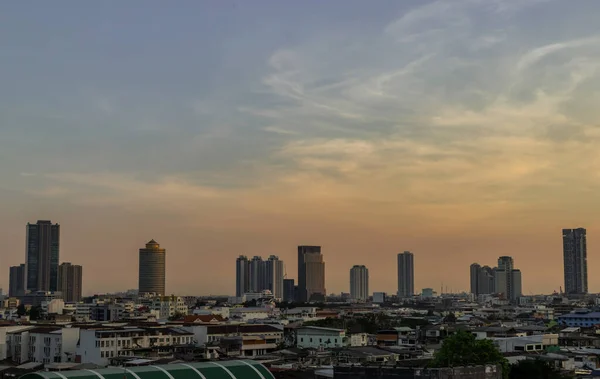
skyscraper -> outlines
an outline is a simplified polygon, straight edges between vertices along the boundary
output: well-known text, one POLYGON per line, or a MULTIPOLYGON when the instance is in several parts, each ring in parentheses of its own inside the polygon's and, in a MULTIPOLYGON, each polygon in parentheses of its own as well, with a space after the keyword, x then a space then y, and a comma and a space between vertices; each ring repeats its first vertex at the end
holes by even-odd
POLYGON ((254 292, 259 293, 265 290, 270 290, 276 299, 282 299, 284 290, 283 287, 284 263, 277 256, 272 255, 265 261, 259 256, 254 256, 250 261, 246 256, 240 255, 236 261, 236 296, 240 297, 247 293, 254 292))
POLYGON ((165 296, 166 249, 160 249, 160 245, 156 241, 152 240, 147 243, 145 248, 139 249, 139 292, 141 295, 146 294, 153 294, 165 296))
POLYGON ((40 220, 35 224, 27 224, 26 233, 26 266, 25 291, 57 291, 58 281, 59 248, 60 240, 60 226, 49 221, 40 220))
POLYGON ((264 262, 260 256, 254 256, 249 263, 249 278, 250 292, 260 292, 266 288, 265 277, 265 267, 264 262))
POLYGON ((563 247, 564 269, 564 278, 565 292, 568 294, 584 294, 588 292, 587 261, 587 252, 586 229, 581 228, 575 229, 563 229, 563 247))
POLYGON ((24 295, 25 283, 25 272, 26 274, 25 263, 18 266, 14 266, 10 267, 9 278, 9 297, 15 297, 24 295))
POLYGON ((479 283, 481 271, 481 267, 478 263, 473 263, 470 267, 470 293, 471 293, 475 295, 479 295, 479 283))
POLYGON ((295 294, 295 283, 294 279, 284 279, 283 282, 283 301, 286 302, 292 302, 296 301, 295 294))
POLYGON ((512 257, 506 256, 501 256, 498 260, 498 267, 494 270, 495 284, 495 291, 498 293, 503 294, 506 299, 513 302, 517 301, 520 296, 522 296, 522 280, 521 271, 514 268, 514 262, 512 257))
POLYGON ((414 294, 414 257, 412 253, 408 251, 402 252, 404 253, 399 253, 397 258, 398 260, 397 264, 398 272, 398 292, 397 294, 399 298, 403 298, 412 297, 414 294))
POLYGON ((249 292, 250 287, 249 278, 249 262, 247 256, 241 255, 236 259, 236 297, 242 297, 245 293, 249 292))
POLYGON ((364 301, 368 300, 369 294, 369 276, 368 269, 363 265, 354 265, 350 271, 350 293, 351 299, 359 301, 364 301))
POLYGON ((265 281, 266 289, 270 290, 276 299, 283 299, 284 292, 283 287, 284 266, 284 262, 280 260, 277 256, 271 255, 268 260, 264 262, 265 267, 264 271, 265 275, 265 281))
POLYGON ((61 291, 65 302, 79 302, 82 297, 82 266, 78 265, 73 265, 68 262, 64 262, 59 266, 58 275, 58 291, 61 291))
POLYGON ((495 292, 495 287, 494 280, 495 282, 494 271, 488 266, 482 266, 477 263, 473 263, 470 267, 470 288, 471 292, 475 295, 490 294, 495 292))
POLYGON ((298 301, 305 302, 315 300, 322 300, 326 296, 325 283, 325 264, 320 246, 298 246, 298 301))

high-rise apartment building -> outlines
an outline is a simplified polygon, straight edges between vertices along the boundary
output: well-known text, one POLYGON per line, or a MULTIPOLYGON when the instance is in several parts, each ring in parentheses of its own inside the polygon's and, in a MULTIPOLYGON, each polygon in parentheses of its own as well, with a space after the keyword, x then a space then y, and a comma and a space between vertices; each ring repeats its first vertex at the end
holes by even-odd
POLYGON ((398 254, 397 258, 398 290, 397 294, 399 298, 406 298, 414 296, 414 257, 412 253, 408 251, 398 254))
POLYGON ((13 297, 22 296, 25 294, 25 276, 26 272, 25 263, 18 266, 14 266, 10 267, 9 278, 9 297, 13 297))
POLYGON ((575 229, 562 229, 563 239, 564 277, 565 292, 568 294, 584 294, 588 292, 587 257, 587 252, 586 229, 581 228, 575 229))
POLYGON ((354 265, 350 271, 350 295, 351 299, 359 301, 367 301, 369 297, 369 276, 368 269, 363 265, 354 265))
POLYGON ((250 292, 249 269, 249 261, 247 256, 241 255, 236 259, 236 297, 242 297, 246 293, 250 292))
POLYGON ((249 278, 250 292, 254 292, 257 293, 263 290, 267 289, 266 282, 265 271, 265 267, 264 262, 260 256, 254 256, 249 263, 249 278))
POLYGON ((139 249, 139 292, 141 295, 146 294, 153 294, 165 296, 166 276, 166 250, 159 245, 156 241, 152 240, 147 243, 145 248, 139 249))
POLYGON ((491 294, 495 292, 495 281, 494 270, 487 266, 482 266, 477 263, 473 263, 470 267, 470 292, 476 295, 487 294, 491 294))
POLYGON ((284 293, 283 286, 284 266, 284 262, 280 260, 277 256, 271 255, 264 263, 265 267, 264 272, 265 277, 264 281, 265 287, 271 291, 273 295, 276 299, 282 299, 284 293))
POLYGON ((305 302, 315 300, 322 300, 326 297, 325 280, 325 264, 320 246, 298 246, 298 301, 305 302))
POLYGON ((27 224, 26 231, 26 266, 25 291, 57 291, 58 283, 59 248, 60 244, 60 226, 45 220, 40 220, 35 224, 27 224))
POLYGON ((64 262, 59 266, 58 275, 58 291, 62 292, 62 295, 65 302, 79 302, 82 298, 82 266, 78 265, 73 265, 68 262, 64 262))
POLYGON ((292 302, 296 301, 295 294, 295 283, 294 279, 284 279, 283 282, 283 301, 286 302, 292 302))
POLYGON ((269 290, 276 299, 282 299, 284 295, 283 279, 284 271, 284 263, 277 256, 272 255, 265 261, 260 256, 256 256, 249 260, 246 256, 240 255, 236 261, 236 296, 240 297, 247 293, 259 293, 265 290, 269 290))
POLYGON ((507 256, 503 256, 498 259, 498 266, 495 270, 494 274, 495 278, 495 289, 497 293, 503 294, 506 299, 515 302, 522 294, 522 282, 521 271, 514 268, 514 262, 512 257, 507 256))

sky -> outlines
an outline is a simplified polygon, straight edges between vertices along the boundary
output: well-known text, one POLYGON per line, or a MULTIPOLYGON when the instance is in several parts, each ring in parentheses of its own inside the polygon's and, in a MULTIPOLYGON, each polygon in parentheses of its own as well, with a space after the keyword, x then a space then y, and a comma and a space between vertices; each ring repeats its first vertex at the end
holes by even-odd
POLYGON ((600 28, 600 2, 593 0, 479 0, 279 1, 181 0, 176 3, 153 0, 85 2, 70 0, 47 2, 25 0, 0 4, 0 260, 0 285, 7 290, 9 266, 25 261, 25 223, 47 218, 61 224, 61 260, 83 265, 85 295, 137 288, 138 249, 153 238, 167 249, 167 292, 185 295, 234 294, 236 256, 277 255, 285 262, 287 277, 296 279, 296 245, 321 245, 326 265, 327 292, 349 292, 349 269, 357 263, 368 266, 371 291, 396 292, 396 254, 409 249, 415 256, 415 288, 469 290, 469 264, 496 264, 498 256, 511 255, 523 274, 523 293, 549 293, 563 286, 561 228, 587 227, 590 292, 600 292, 600 276, 595 276, 600 228, 600 28))

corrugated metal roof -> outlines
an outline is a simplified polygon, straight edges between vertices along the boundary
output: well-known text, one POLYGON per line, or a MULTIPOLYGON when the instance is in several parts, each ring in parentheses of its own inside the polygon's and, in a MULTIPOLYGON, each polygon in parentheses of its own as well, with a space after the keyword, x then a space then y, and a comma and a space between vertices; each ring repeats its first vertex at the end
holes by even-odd
POLYGON ((254 361, 238 360, 233 361, 195 362, 127 368, 113 368, 89 370, 64 371, 60 372, 46 372, 42 371, 23 375, 19 379, 274 379, 274 376, 262 365, 254 361))

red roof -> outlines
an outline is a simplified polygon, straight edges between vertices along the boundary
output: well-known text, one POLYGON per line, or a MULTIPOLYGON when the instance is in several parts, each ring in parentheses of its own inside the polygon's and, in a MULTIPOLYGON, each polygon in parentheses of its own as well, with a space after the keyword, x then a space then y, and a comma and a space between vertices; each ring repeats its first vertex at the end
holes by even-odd
POLYGON ((212 315, 189 315, 184 317, 183 322, 186 323, 208 323, 223 322, 224 318, 220 315, 214 315, 210 314, 212 315))

